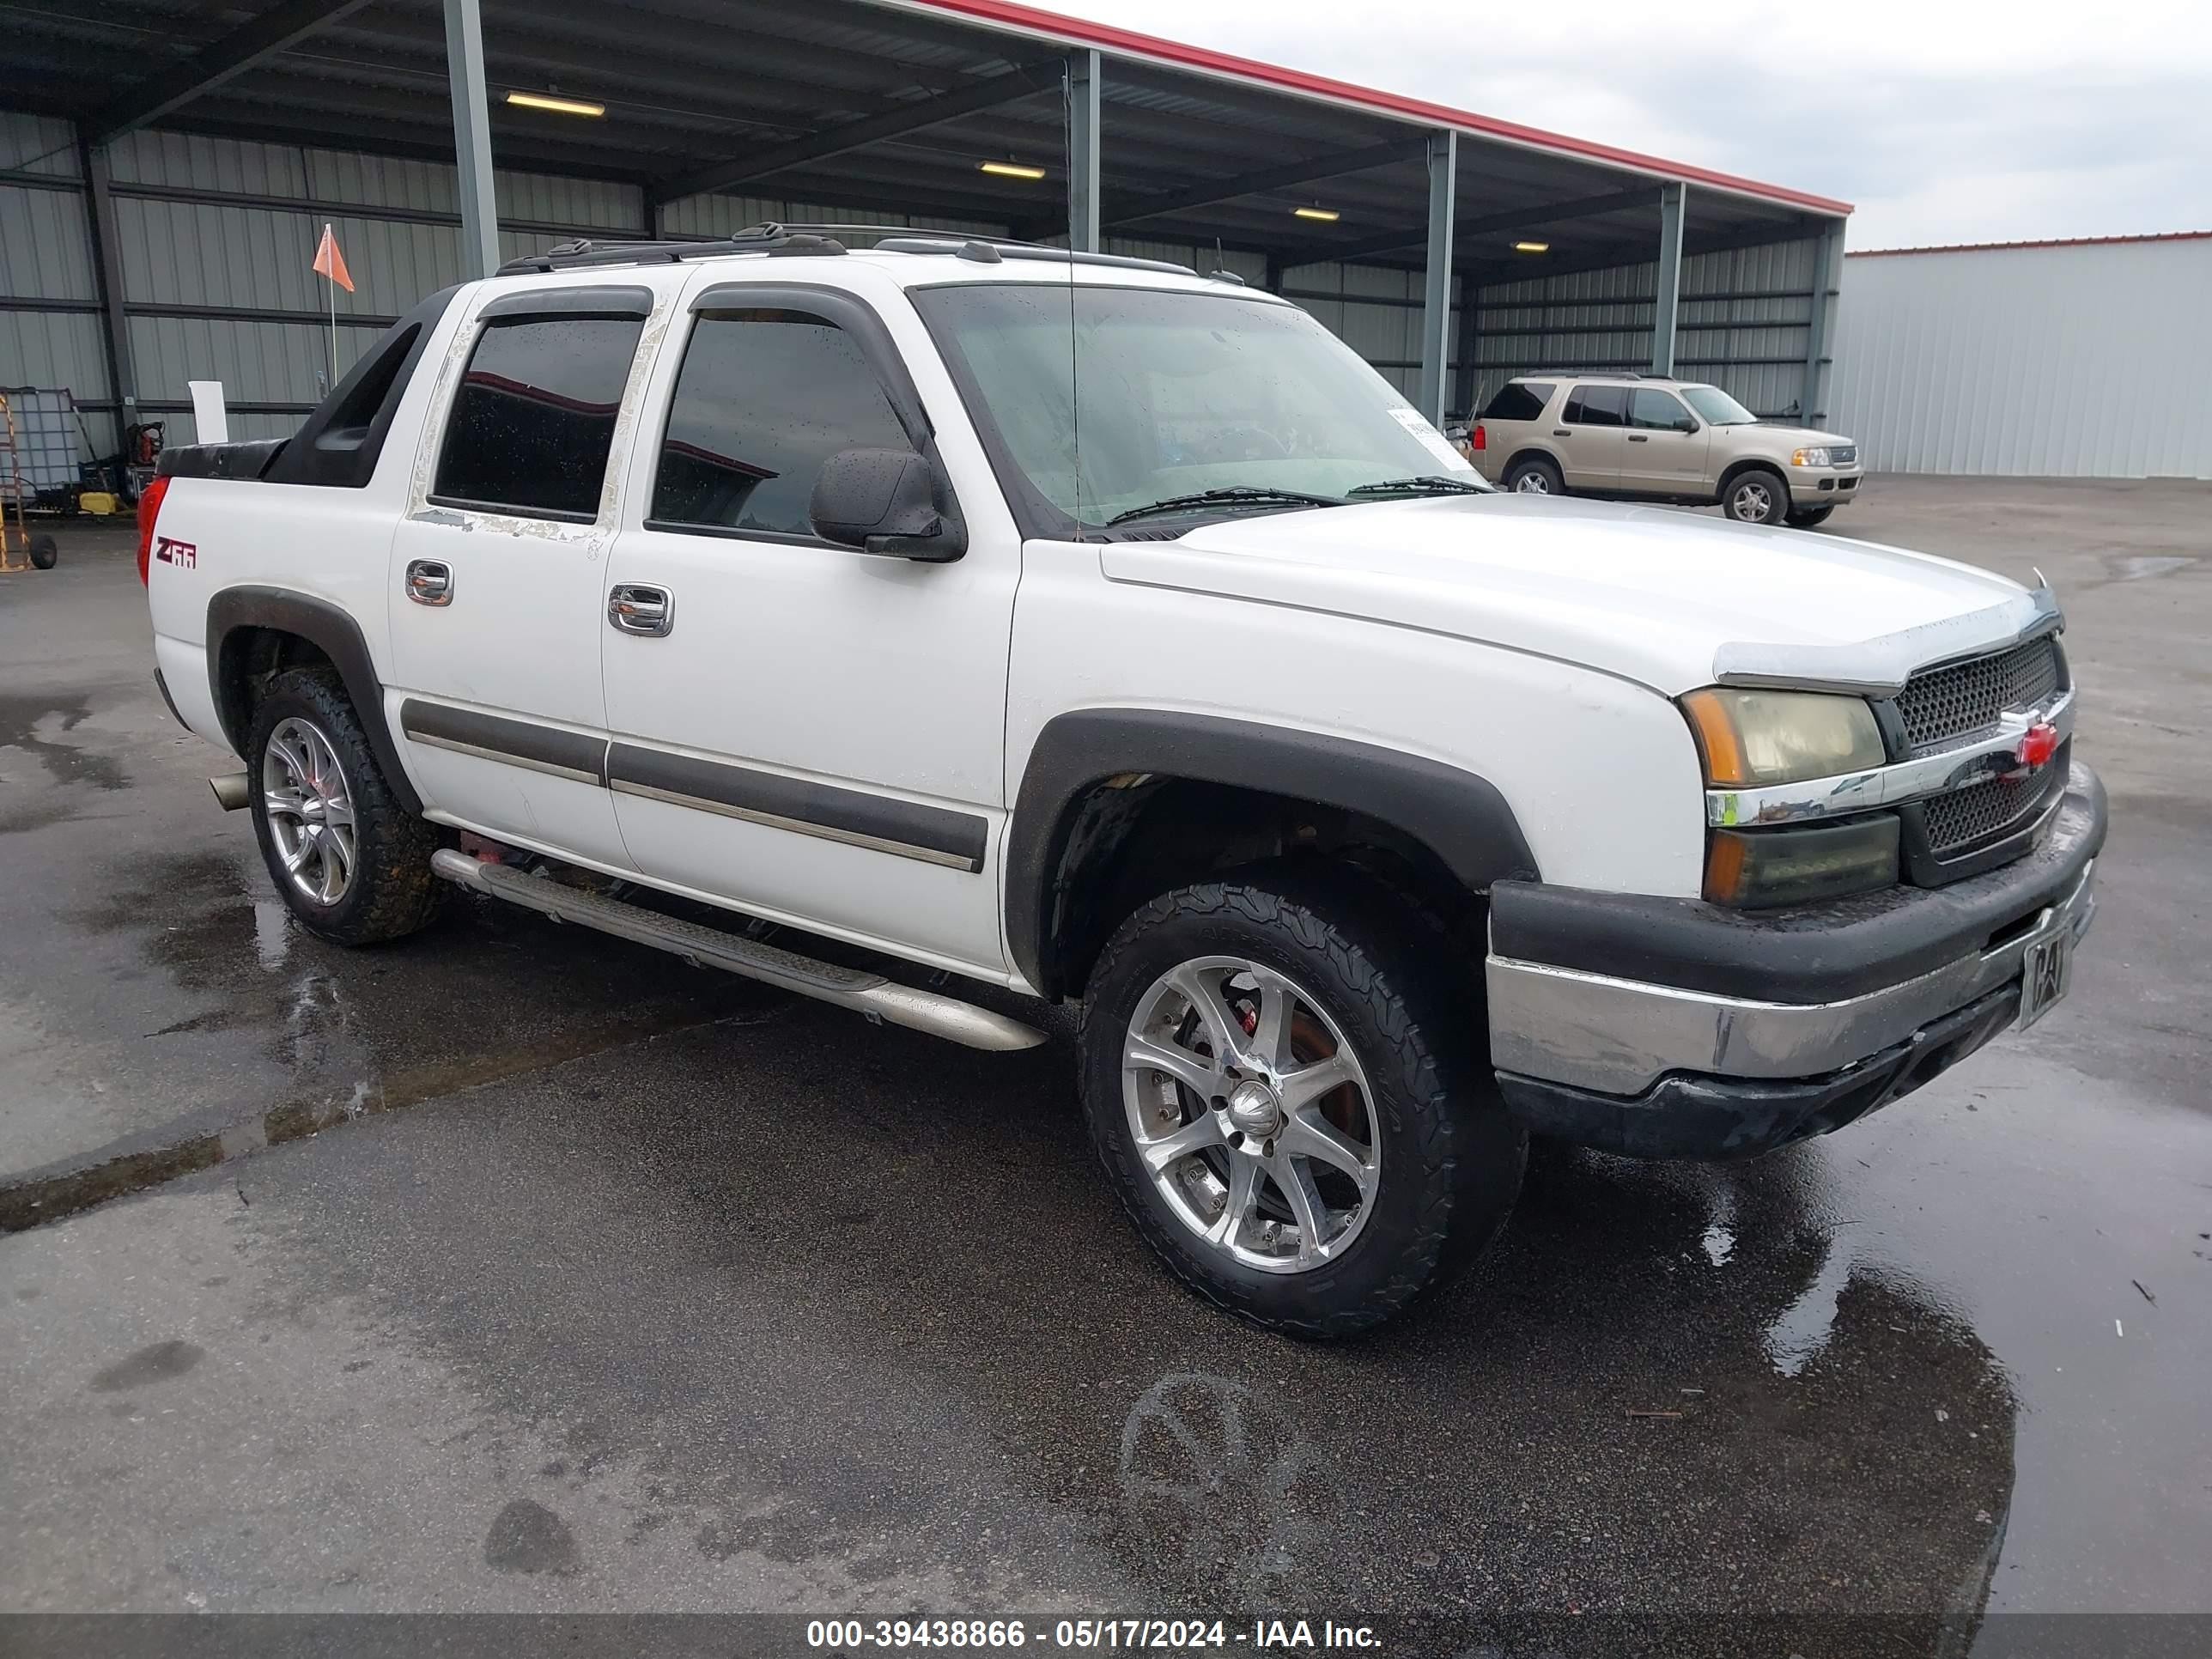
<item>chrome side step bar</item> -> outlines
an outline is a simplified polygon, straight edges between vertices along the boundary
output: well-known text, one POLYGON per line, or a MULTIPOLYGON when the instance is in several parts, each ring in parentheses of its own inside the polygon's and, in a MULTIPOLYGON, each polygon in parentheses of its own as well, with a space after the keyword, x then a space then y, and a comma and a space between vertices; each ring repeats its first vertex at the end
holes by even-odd
POLYGON ((715 968, 980 1049, 1011 1052, 1044 1042, 1045 1034, 1017 1020, 950 997, 895 982, 879 974, 824 963, 708 927, 664 916, 642 908, 483 861, 452 848, 435 852, 431 866, 435 875, 476 891, 534 910, 557 921, 573 922, 676 955, 695 965, 715 968))

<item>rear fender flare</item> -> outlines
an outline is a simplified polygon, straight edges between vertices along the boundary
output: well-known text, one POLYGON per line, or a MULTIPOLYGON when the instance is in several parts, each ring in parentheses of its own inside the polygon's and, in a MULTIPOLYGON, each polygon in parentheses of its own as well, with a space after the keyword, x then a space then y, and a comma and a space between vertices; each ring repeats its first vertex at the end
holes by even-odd
POLYGON ((408 813, 420 815, 423 805, 403 763, 385 716, 382 684, 362 629, 352 616, 333 604, 288 590, 262 586, 239 586, 218 591, 208 605, 207 659, 211 696, 225 736, 236 753, 246 756, 251 722, 246 708, 226 693, 225 651, 232 635, 255 628, 295 635, 318 647, 335 665, 392 793, 408 813))

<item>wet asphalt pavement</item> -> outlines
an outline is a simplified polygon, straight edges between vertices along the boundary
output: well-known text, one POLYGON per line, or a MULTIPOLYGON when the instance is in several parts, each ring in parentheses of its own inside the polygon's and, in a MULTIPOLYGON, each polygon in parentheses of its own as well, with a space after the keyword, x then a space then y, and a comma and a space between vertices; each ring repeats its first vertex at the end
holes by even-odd
POLYGON ((2079 745, 2112 793, 2100 912, 2066 1005, 1903 1103, 1839 1134, 1741 1166, 1651 1166, 1546 1152, 1501 1244, 1467 1285, 1372 1340, 1315 1348, 1247 1330, 1181 1291, 1127 1228, 1080 1133, 1067 1046, 988 1057, 726 981, 597 936, 471 903, 398 948, 347 954, 299 934, 266 884, 245 816, 219 813, 203 781, 222 758, 174 727, 150 687, 143 608, 123 535, 70 536, 58 571, 0 577, 0 1609, 1282 1613, 1371 1618, 1407 1653, 1459 1651, 1540 1613, 1547 1644, 1674 1619, 1681 1651, 1746 1616, 1893 1613, 1853 1651, 1998 1651, 2011 1613, 2212 1611, 2212 991, 2202 971, 2212 878, 2212 767, 2203 752, 2212 603, 2212 489, 1880 482, 1849 528, 2026 574, 2040 564, 2061 591, 2087 710, 2079 745))

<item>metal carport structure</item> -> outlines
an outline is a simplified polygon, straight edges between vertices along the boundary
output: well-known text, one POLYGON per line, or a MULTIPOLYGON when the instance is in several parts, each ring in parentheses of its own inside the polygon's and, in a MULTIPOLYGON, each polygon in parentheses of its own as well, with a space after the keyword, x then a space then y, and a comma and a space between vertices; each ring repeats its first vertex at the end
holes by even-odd
MULTIPOLYGON (((1516 367, 1734 369, 1753 407, 1820 417, 1847 204, 997 0, 653 0, 617 7, 562 0, 10 0, 0 52, 15 114, 0 119, 0 348, 26 318, 98 319, 107 410, 167 411, 179 403, 164 328, 308 325, 302 305, 238 300, 236 264, 282 258, 222 215, 276 215, 282 240, 320 217, 439 228, 443 249, 414 284, 477 272, 505 253, 564 236, 715 236, 758 217, 885 219, 1217 261, 1314 309, 1438 417, 1516 367), (76 198, 88 282, 21 273, 39 192, 76 198), (459 165, 427 193, 349 187, 343 156, 459 165), (167 257, 215 268, 187 294, 159 270, 167 257), (517 91, 586 103, 595 117, 507 102, 517 91)), ((349 306, 340 320, 371 325, 412 302, 403 271, 374 311, 349 306)), ((311 398, 247 399, 245 410, 279 419, 311 398)))

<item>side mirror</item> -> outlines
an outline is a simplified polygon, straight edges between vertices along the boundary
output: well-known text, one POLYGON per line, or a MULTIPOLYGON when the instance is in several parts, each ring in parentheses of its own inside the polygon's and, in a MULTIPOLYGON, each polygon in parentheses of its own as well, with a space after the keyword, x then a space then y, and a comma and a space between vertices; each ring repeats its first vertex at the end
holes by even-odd
POLYGON ((911 450, 884 447, 854 447, 835 453, 823 464, 811 495, 809 515, 816 532, 827 540, 867 552, 927 562, 951 562, 966 551, 965 529, 951 508, 950 496, 930 459, 911 450))
POLYGON ((1684 434, 1693 434, 1700 429, 1698 422, 1693 417, 1685 416, 1678 419, 1674 424, 1674 429, 1684 434))

